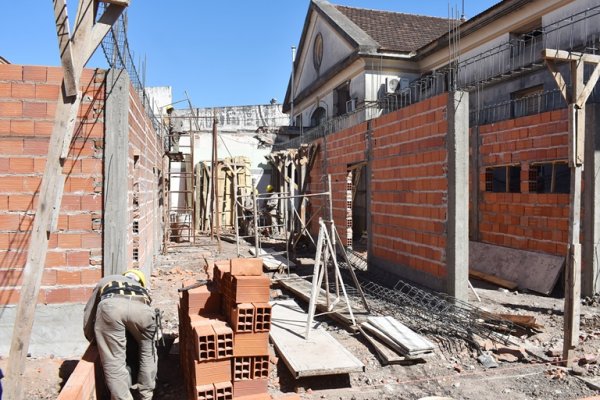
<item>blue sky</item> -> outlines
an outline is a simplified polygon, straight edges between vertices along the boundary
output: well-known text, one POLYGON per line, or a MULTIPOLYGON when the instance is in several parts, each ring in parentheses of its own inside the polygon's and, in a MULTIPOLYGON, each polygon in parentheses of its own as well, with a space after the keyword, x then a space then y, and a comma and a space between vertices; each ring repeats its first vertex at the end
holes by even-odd
MULTIPOLYGON (((147 62, 146 75, 146 86, 172 86, 174 101, 185 99, 185 90, 196 107, 206 107, 236 105, 266 104, 273 98, 283 101, 291 69, 291 46, 298 44, 310 0, 173 0, 169 1, 131 0, 128 13, 129 25, 129 42, 136 60, 145 57, 147 62)), ((19 0, 15 1, 2 1, 0 8, 0 54, 14 64, 37 65, 60 65, 51 0, 19 0)), ((447 17, 449 7, 460 10, 462 1, 442 0, 411 1, 401 0, 332 0, 334 4, 443 17, 447 17)), ((468 19, 498 2, 493 0, 465 0, 465 13, 468 19)), ((107 67, 101 47, 89 63, 88 67, 107 67)), ((77 0, 67 0, 71 22, 75 17, 77 0)))

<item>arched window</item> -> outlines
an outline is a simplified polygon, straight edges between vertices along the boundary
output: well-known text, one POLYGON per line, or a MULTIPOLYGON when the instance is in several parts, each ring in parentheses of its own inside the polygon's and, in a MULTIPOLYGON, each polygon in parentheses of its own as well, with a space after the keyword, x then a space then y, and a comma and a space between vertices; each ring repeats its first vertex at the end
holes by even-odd
POLYGON ((327 117, 325 108, 321 107, 319 107, 315 109, 316 110, 312 113, 311 120, 311 126, 317 126, 324 122, 326 118, 327 117))

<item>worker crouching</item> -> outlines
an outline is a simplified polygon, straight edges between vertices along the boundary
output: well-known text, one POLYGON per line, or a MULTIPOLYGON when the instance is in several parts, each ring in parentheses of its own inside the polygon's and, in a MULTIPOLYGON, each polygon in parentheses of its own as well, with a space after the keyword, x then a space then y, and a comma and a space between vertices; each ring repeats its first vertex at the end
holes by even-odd
POLYGON ((112 400, 133 399, 130 389, 137 387, 140 399, 150 400, 153 395, 157 371, 157 355, 155 341, 158 332, 157 313, 150 307, 151 301, 145 277, 141 271, 133 269, 127 271, 122 275, 111 275, 101 279, 95 288, 84 310, 84 334, 89 341, 96 341, 106 381, 112 400), (133 344, 137 345, 139 356, 134 363, 138 363, 137 383, 132 386, 131 366, 127 364, 127 349, 133 344), (127 337, 135 339, 135 343, 127 344, 127 337))

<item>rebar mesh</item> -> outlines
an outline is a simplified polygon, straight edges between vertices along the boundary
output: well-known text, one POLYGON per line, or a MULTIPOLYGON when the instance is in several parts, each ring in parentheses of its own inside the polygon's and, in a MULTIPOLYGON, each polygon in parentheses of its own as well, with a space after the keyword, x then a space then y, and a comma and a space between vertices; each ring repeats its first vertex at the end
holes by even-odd
MULTIPOLYGON (((517 326, 510 321, 501 319, 482 309, 448 295, 418 287, 400 279, 392 288, 381 285, 377 281, 389 281, 389 278, 383 278, 372 272, 364 273, 357 276, 362 289, 369 301, 369 307, 386 314, 393 313, 395 317, 416 332, 447 338, 459 338, 476 345, 473 335, 489 339, 495 342, 507 344, 511 334, 517 331, 517 326), (391 308, 381 304, 382 301, 395 307, 391 308)), ((367 262, 360 254, 352 253, 351 262, 366 267, 367 262)), ((358 292, 353 286, 345 285, 347 292, 353 298, 353 302, 359 302, 358 292)), ((339 265, 344 270, 348 269, 348 265, 344 262, 339 265)), ((330 285, 330 292, 335 290, 335 285, 330 285)), ((351 282, 345 275, 344 282, 351 282)))
MULTIPOLYGON (((146 92, 143 80, 138 72, 127 37, 127 10, 125 10, 114 24, 109 32, 102 40, 101 45, 108 64, 110 68, 126 70, 129 76, 132 85, 136 91, 147 115, 151 121, 156 134, 162 138, 166 152, 168 149, 168 141, 166 129, 160 118, 156 116, 149 97, 146 92)), ((109 6, 107 3, 99 2, 98 14, 97 19, 101 16, 105 9, 109 6)))

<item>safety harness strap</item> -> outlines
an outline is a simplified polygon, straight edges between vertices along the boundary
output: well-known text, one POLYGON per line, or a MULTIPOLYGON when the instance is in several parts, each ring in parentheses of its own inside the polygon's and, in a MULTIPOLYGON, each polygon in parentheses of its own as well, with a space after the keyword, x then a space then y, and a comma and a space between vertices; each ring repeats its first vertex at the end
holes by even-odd
POLYGON ((111 281, 104 285, 100 292, 100 297, 108 297, 116 295, 133 296, 143 296, 148 303, 150 303, 151 299, 147 289, 137 285, 133 285, 128 282, 120 281, 111 281))

